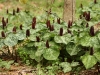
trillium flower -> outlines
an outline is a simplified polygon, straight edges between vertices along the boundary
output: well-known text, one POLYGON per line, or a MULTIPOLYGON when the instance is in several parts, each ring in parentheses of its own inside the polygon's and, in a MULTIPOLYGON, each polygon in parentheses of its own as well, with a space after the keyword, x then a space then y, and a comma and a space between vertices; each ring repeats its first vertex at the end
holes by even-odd
POLYGON ((16 26, 14 26, 12 31, 14 32, 12 33, 16 33, 16 26))
POLYGON ((23 28, 22 23, 20 26, 20 30, 22 30, 22 26, 23 28))
POLYGON ((90 31, 90 35, 93 36, 95 35, 94 31, 94 27, 92 26, 91 25, 90 31))
POLYGON ((46 43, 46 47, 49 48, 49 43, 47 39, 46 43))
POLYGON ((30 35, 30 30, 28 28, 26 31, 26 37, 29 37, 30 35))
POLYGON ((4 31, 2 31, 1 34, 2 38, 5 38, 6 37, 4 31))
POLYGON ((60 30, 59 35, 62 36, 63 36, 63 28, 60 28, 60 30))
POLYGON ((37 42, 40 42, 40 39, 37 35, 36 38, 37 42))

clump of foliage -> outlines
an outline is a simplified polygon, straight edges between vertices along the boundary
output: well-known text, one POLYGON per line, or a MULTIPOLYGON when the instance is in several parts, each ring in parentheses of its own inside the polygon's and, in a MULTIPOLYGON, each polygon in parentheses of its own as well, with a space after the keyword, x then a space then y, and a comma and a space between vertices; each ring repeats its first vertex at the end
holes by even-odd
POLYGON ((13 13, 10 13, 7 9, 7 13, 6 18, 4 16, 2 19, 0 29, 1 34, 0 39, 0 47, 2 50, 2 47, 7 46, 8 48, 10 47, 14 47, 13 50, 15 51, 13 55, 15 55, 15 61, 17 61, 17 56, 21 56, 20 57, 23 61, 29 65, 37 65, 37 70, 38 68, 40 72, 37 73, 46 73, 52 75, 53 75, 59 71, 63 70, 65 72, 64 73, 72 71, 76 71, 79 68, 83 66, 84 69, 89 69, 93 67, 98 63, 100 62, 100 50, 99 52, 100 46, 99 47, 100 43, 100 32, 98 31, 95 32, 94 26, 93 25, 100 19, 99 10, 98 6, 100 6, 100 3, 99 2, 95 2, 91 4, 90 3, 89 7, 83 7, 82 3, 81 6, 79 10, 80 14, 80 16, 78 20, 74 22, 70 21, 67 23, 64 22, 58 17, 50 11, 50 13, 46 13, 45 17, 41 16, 42 17, 34 17, 29 13, 31 12, 20 11, 18 7, 17 10, 13 10, 13 13), (45 69, 49 71, 47 71, 43 70, 45 69))

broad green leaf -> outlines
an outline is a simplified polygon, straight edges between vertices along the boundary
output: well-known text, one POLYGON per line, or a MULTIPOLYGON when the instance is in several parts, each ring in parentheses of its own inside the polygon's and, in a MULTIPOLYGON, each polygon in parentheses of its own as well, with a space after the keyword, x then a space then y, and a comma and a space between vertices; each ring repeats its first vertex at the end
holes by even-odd
POLYGON ((66 62, 62 62, 61 64, 60 62, 60 65, 63 69, 64 73, 69 72, 72 70, 70 63, 66 62))
POLYGON ((0 39, 0 50, 4 45, 4 39, 0 39))
POLYGON ((29 56, 31 59, 35 59, 35 52, 33 52, 29 54, 29 56))
POLYGON ((41 56, 44 52, 44 48, 43 47, 41 48, 42 47, 38 48, 36 52, 35 51, 35 56, 40 56, 41 58, 41 56))
POLYGON ((9 34, 5 39, 4 41, 5 45, 10 46, 14 46, 18 43, 18 39, 17 39, 15 34, 9 34))
POLYGON ((79 65, 79 62, 72 62, 71 65, 71 67, 75 67, 79 65))
POLYGON ((77 54, 81 49, 81 47, 74 45, 76 44, 70 43, 66 46, 66 51, 72 56, 73 55, 77 55, 77 54))
POLYGON ((100 45, 99 41, 97 37, 91 37, 90 41, 92 45, 92 47, 98 48, 100 48, 99 45, 100 47, 100 45))
POLYGON ((54 41, 57 43, 61 43, 68 44, 71 40, 71 35, 69 33, 68 35, 62 36, 56 36, 54 37, 54 41))
POLYGON ((81 37, 80 40, 80 44, 83 46, 87 46, 85 47, 91 46, 90 38, 92 37, 86 35, 86 36, 81 37))
POLYGON ((45 51, 43 55, 44 58, 48 60, 56 60, 58 57, 60 53, 60 51, 59 50, 55 50, 50 48, 46 49, 45 50, 45 51))
POLYGON ((45 33, 42 38, 44 39, 42 40, 46 40, 50 39, 51 34, 49 33, 45 33))
POLYGON ((30 29, 30 33, 34 35, 36 35, 36 33, 40 31, 40 29, 30 29))
POLYGON ((100 63, 100 51, 98 51, 94 53, 94 55, 100 63))
POLYGON ((32 41, 36 41, 36 35, 31 35, 27 38, 32 41))
POLYGON ((96 60, 95 56, 90 55, 86 54, 82 56, 81 57, 82 63, 83 63, 86 69, 92 68, 97 62, 97 58, 96 60))
POLYGON ((45 46, 43 41, 39 42, 35 42, 34 46, 37 47, 41 47, 42 49, 44 45, 45 46))
POLYGON ((16 32, 16 36, 18 40, 24 40, 26 37, 25 33, 21 31, 20 30, 17 34, 16 32))
POLYGON ((35 60, 38 62, 39 62, 44 58, 41 56, 35 56, 35 60))

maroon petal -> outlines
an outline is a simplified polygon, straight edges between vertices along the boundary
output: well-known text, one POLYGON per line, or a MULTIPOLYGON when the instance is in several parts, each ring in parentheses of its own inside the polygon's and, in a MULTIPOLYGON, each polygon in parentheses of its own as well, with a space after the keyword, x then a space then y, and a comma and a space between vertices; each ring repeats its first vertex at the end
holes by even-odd
POLYGON ((9 13, 8 8, 6 12, 7 12, 7 15, 9 13))
POLYGON ((22 23, 20 26, 20 30, 22 30, 22 26, 23 28, 22 23))
POLYGON ((60 24, 60 18, 57 18, 57 23, 60 24))
POLYGON ((87 22, 86 27, 89 27, 89 24, 87 22))
POLYGON ((26 37, 29 37, 30 35, 30 30, 28 28, 26 31, 26 37))
POLYGON ((15 15, 15 10, 13 8, 13 15, 15 15))
POLYGON ((47 28, 50 27, 51 23, 50 25, 50 20, 47 20, 46 22, 47 28))
POLYGON ((80 6, 83 10, 83 4, 80 4, 80 6))
POLYGON ((90 55, 93 55, 94 49, 93 51, 93 47, 91 47, 90 50, 90 55))
POLYGON ((69 29, 72 25, 72 21, 69 20, 68 23, 68 27, 69 29))
POLYGON ((4 39, 6 37, 4 31, 2 31, 1 34, 1 35, 4 39))
POLYGON ((47 39, 46 43, 46 47, 49 48, 49 43, 47 39))
POLYGON ((19 13, 20 11, 20 9, 18 7, 16 12, 19 13))
POLYGON ((40 42, 40 39, 37 35, 36 38, 37 42, 40 42))
POLYGON ((6 23, 8 23, 8 17, 6 20, 6 23))
POLYGON ((94 0, 94 4, 98 3, 97 2, 97 0, 94 0))
POLYGON ((95 35, 94 31, 94 27, 92 26, 91 25, 90 31, 90 35, 93 36, 95 35))
POLYGON ((12 33, 16 33, 16 26, 14 26, 12 31, 14 32, 12 33))
POLYGON ((63 36, 63 28, 60 28, 60 32, 59 35, 62 36, 63 36))

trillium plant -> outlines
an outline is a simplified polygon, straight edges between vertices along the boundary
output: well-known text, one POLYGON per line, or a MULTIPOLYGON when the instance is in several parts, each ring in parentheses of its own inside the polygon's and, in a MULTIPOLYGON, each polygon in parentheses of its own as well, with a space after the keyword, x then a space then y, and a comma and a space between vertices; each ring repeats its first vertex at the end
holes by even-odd
MULTIPOLYGON (((0 49, 3 50, 2 48, 6 46, 8 49, 9 51, 9 47, 12 47, 14 51, 13 55, 18 56, 26 63, 30 65, 41 64, 43 67, 43 65, 48 66, 53 65, 54 67, 54 64, 59 67, 55 70, 62 70, 66 73, 67 72, 74 71, 75 68, 76 70, 80 67, 84 66, 84 69, 90 69, 94 67, 96 64, 98 67, 100 60, 100 34, 99 30, 96 30, 94 26, 99 22, 100 16, 100 11, 99 9, 100 3, 95 0, 87 7, 85 7, 81 4, 78 11, 77 9, 77 11, 80 15, 78 19, 74 22, 70 21, 67 23, 62 20, 54 14, 52 13, 50 14, 46 13, 44 18, 43 16, 37 17, 39 16, 35 17, 29 12, 21 11, 20 10, 18 7, 17 10, 13 10, 13 12, 9 12, 8 8, 7 11, 7 15, 3 17, 2 16, 2 20, 0 23, 0 33, 1 31, 0 40, 0 49)), ((47 69, 50 69, 50 67, 47 67, 47 69)), ((14 60, 17 61, 17 58, 14 60)))

